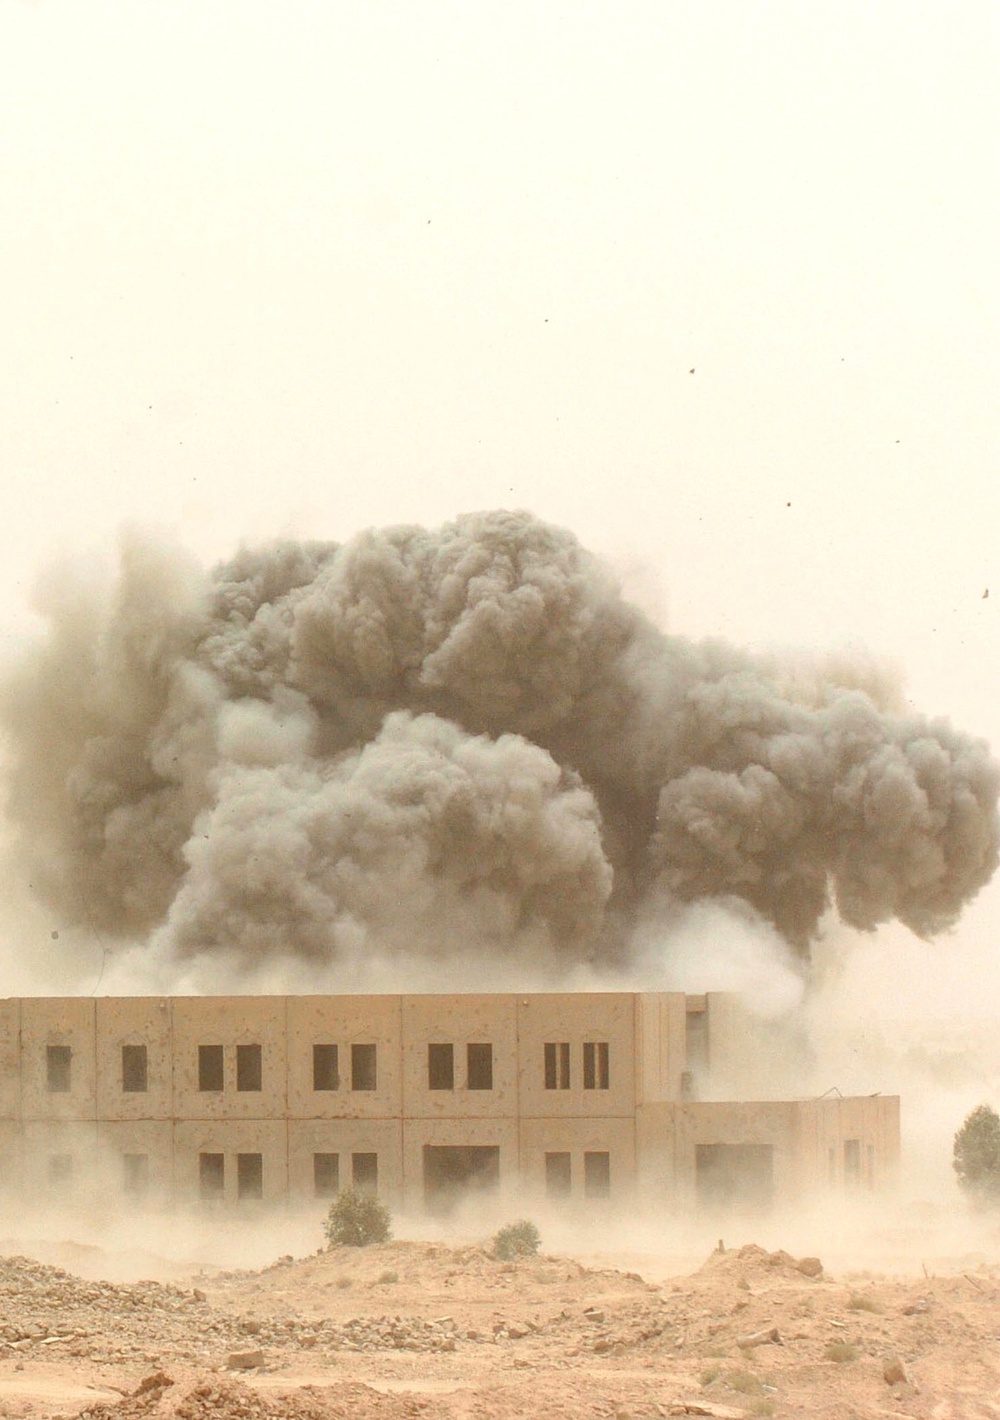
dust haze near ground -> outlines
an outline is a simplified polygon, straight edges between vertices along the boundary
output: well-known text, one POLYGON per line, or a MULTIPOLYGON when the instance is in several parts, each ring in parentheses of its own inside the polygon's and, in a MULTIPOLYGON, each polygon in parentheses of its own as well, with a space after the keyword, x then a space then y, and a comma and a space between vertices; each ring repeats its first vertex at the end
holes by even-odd
POLYGON ((900 713, 897 684, 866 659, 777 659, 663 633, 621 595, 613 575, 568 533, 521 512, 466 515, 434 531, 412 526, 370 531, 343 545, 287 543, 249 549, 206 574, 179 550, 131 534, 112 580, 61 566, 41 584, 37 603, 49 629, 4 677, 0 708, 6 732, 15 872, 67 935, 83 930, 171 979, 214 989, 220 976, 276 990, 280 981, 331 989, 419 977, 447 959, 460 980, 501 976, 567 979, 582 969, 623 973, 660 953, 669 968, 670 938, 691 905, 718 904, 803 956, 828 912, 862 930, 896 919, 925 937, 951 928, 998 862, 998 769, 985 744, 940 722, 900 713))
POLYGON ((0 1403, 5 1414, 82 1414, 97 1420, 148 1420, 165 1415, 220 1420, 346 1420, 346 1416, 401 1420, 427 1413, 460 1420, 534 1420, 534 1416, 645 1417, 692 1413, 734 1420, 753 1415, 818 1415, 833 1420, 888 1414, 930 1420, 992 1415, 999 1375, 993 1342, 1000 1316, 996 1221, 951 1220, 885 1208, 841 1210, 826 1205, 798 1218, 604 1218, 596 1252, 594 1222, 539 1206, 542 1254, 507 1263, 491 1257, 490 1239, 498 1221, 515 1215, 479 1210, 437 1225, 397 1218, 397 1239, 367 1248, 316 1248, 319 1217, 281 1215, 228 1227, 205 1215, 159 1220, 155 1255, 139 1219, 121 1220, 95 1242, 30 1237, 37 1218, 3 1240, 0 1270, 0 1403))

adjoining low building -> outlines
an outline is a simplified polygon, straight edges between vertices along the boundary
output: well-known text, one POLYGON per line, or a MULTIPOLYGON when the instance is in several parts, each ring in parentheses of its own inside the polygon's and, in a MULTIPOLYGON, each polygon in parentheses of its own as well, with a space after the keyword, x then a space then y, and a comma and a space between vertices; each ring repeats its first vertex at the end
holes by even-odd
POLYGON ((597 1206, 604 1200, 682 1212, 700 1206, 788 1204, 820 1190, 882 1190, 893 1183, 899 1158, 899 1101, 896 1097, 698 1101, 698 1083, 737 1059, 749 1027, 734 998, 718 993, 570 993, 98 998, 25 998, 0 1001, 0 1142, 6 1162, 1 1182, 8 1190, 34 1199, 97 1193, 129 1203, 284 1204, 331 1198, 346 1184, 375 1190, 394 1206, 441 1211, 468 1191, 510 1188, 570 1205, 597 1206))

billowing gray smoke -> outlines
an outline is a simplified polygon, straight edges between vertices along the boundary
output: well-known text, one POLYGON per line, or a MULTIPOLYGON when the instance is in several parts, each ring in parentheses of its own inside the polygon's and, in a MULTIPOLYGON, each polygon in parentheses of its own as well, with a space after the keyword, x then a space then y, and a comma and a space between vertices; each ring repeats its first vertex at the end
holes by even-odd
POLYGON ((651 899, 742 898, 803 951, 832 899, 845 921, 863 929, 895 917, 925 936, 948 927, 996 867, 998 770, 985 745, 939 723, 893 713, 890 692, 862 668, 796 668, 663 634, 621 598, 610 574, 567 533, 519 512, 465 516, 433 533, 413 526, 366 533, 347 544, 282 544, 245 552, 207 577, 175 552, 135 541, 126 546, 114 588, 51 580, 40 601, 51 631, 7 680, 2 707, 10 742, 9 807, 33 890, 67 920, 188 957, 221 951, 248 964, 286 955, 335 964, 378 953, 521 953, 576 961, 620 958, 635 914, 651 899))

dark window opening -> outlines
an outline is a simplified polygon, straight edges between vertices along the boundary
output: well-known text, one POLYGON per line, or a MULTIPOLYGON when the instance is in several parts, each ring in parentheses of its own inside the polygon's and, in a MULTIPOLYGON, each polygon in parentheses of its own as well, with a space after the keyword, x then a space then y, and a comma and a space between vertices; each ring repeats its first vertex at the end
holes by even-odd
POLYGON ((430 1090, 454 1090, 454 1047, 450 1044, 428 1044, 428 1086, 430 1090))
POLYGON ((545 1189, 547 1198, 555 1199, 568 1198, 571 1194, 572 1185, 571 1156, 570 1152, 547 1152, 545 1156, 545 1189))
POLYGON ((318 1198, 335 1198, 339 1191, 339 1155, 335 1153, 314 1153, 313 1158, 314 1184, 314 1195, 318 1198))
POLYGON ((70 1092, 71 1087, 71 1066, 72 1052, 71 1047, 63 1045, 47 1045, 46 1052, 47 1087, 49 1092, 58 1093, 70 1092))
POLYGON ((844 1143, 844 1180, 845 1188, 858 1188, 861 1181, 861 1147, 859 1139, 846 1139, 844 1143))
POLYGON ((693 1072, 699 1073, 707 1070, 709 1055, 708 1016, 707 1011, 688 1011, 686 1015, 686 1067, 693 1072))
POLYGON ((608 1152, 584 1152, 584 1197, 590 1199, 608 1198, 610 1194, 610 1156, 608 1152))
POLYGON ((335 1091, 339 1089, 338 1045, 334 1044, 313 1044, 313 1090, 318 1091, 335 1091))
POLYGON ((491 1043, 468 1043, 467 1048, 467 1086, 469 1090, 483 1090, 488 1091, 493 1089, 493 1048, 491 1043))
POLYGON ((149 1172, 149 1160, 147 1154, 126 1154, 122 1156, 123 1172, 123 1190, 126 1195, 135 1198, 144 1196, 148 1192, 149 1172))
POLYGON ((263 1199, 263 1162, 261 1153, 237 1153, 237 1199, 263 1199))
POLYGON ((696 1191, 699 1204, 713 1209, 765 1211, 772 1206, 774 1193, 773 1146, 762 1144, 699 1144, 695 1150, 696 1191))
POLYGON ((262 1048, 260 1044, 239 1044, 236 1048, 236 1069, 237 1075, 236 1086, 238 1092, 259 1092, 262 1088, 262 1048))
POLYGON ((425 1205, 430 1212, 440 1215, 449 1212, 463 1195, 471 1191, 489 1191, 498 1188, 500 1177, 500 1150, 498 1146, 428 1146, 423 1148, 423 1161, 425 1205))
POLYGON ((585 1090, 607 1090, 609 1086, 609 1042, 585 1042, 583 1046, 583 1065, 584 1077, 583 1082, 585 1090))
POLYGON ((544 1044, 544 1080, 545 1090, 570 1089, 570 1047, 568 1042, 554 1043, 544 1044))
POLYGON ((198 1053, 199 1092, 221 1092, 224 1087, 224 1058, 222 1045, 199 1045, 198 1053))
POLYGON ((130 1093, 146 1093, 148 1088, 148 1068, 147 1047, 143 1044, 138 1045, 125 1045, 121 1047, 122 1070, 122 1091, 130 1093))
POLYGON ((351 1048, 351 1088, 355 1091, 375 1091, 377 1087, 377 1057, 375 1044, 353 1044, 351 1048))
POLYGON ((48 1179, 50 1186, 55 1188, 66 1187, 71 1183, 73 1172, 73 1159, 71 1154, 60 1153, 49 1156, 48 1163, 48 1179))
POLYGON ((374 1152, 359 1152, 352 1154, 352 1185, 358 1191, 376 1194, 378 1187, 378 1155, 374 1152))
POLYGON ((200 1153, 199 1158, 199 1185, 200 1197, 204 1200, 216 1200, 224 1197, 225 1185, 224 1155, 220 1153, 200 1153))

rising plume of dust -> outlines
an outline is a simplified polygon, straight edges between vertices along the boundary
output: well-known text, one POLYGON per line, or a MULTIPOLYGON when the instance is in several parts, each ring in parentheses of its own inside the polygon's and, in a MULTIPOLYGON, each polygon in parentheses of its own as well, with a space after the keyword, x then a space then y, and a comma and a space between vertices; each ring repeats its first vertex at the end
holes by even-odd
POLYGON ((895 918, 925 937, 950 927, 996 867, 998 769, 983 742, 900 710, 894 685, 863 659, 794 663, 664 634, 621 596, 611 573, 567 532, 520 512, 467 515, 435 531, 409 526, 370 531, 343 545, 284 543, 248 550, 207 574, 176 550, 134 535, 123 542, 117 575, 109 585, 59 569, 38 594, 48 631, 4 678, 0 706, 7 737, 7 804, 16 837, 16 871, 67 932, 86 931, 130 952, 131 968, 171 980, 353 988, 447 971, 450 986, 496 983, 506 963, 520 979, 569 979, 584 969, 613 975, 670 948, 668 928, 686 908, 725 903, 773 945, 788 990, 828 908, 862 930, 895 918))

